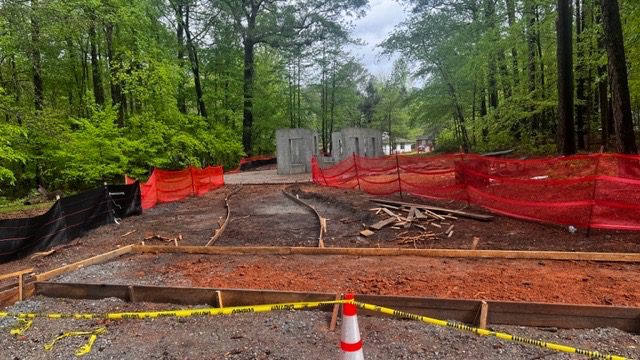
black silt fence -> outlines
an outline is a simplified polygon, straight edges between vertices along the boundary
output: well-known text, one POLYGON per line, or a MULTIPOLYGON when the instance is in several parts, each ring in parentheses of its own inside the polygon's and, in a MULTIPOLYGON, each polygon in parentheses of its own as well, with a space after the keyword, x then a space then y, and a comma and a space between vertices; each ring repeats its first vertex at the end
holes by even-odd
POLYGON ((116 217, 121 218, 141 213, 141 203, 139 186, 137 183, 130 185, 113 185, 87 191, 71 196, 60 199, 44 214, 30 218, 0 220, 0 262, 6 262, 24 257, 34 252, 42 251, 68 242, 83 235, 88 231, 107 224, 113 223, 116 217), (109 194, 114 192, 114 198, 109 194))

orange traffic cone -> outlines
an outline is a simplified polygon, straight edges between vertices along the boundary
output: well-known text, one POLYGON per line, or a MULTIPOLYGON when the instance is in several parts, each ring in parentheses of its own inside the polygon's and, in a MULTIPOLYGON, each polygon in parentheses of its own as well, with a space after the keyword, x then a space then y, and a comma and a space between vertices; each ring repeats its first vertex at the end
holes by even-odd
MULTIPOLYGON (((357 307, 353 304, 347 303, 343 305, 343 315, 341 327, 341 359, 346 360, 364 360, 361 337, 357 320, 357 307)), ((345 300, 350 300, 354 299, 353 294, 345 294, 345 300)))

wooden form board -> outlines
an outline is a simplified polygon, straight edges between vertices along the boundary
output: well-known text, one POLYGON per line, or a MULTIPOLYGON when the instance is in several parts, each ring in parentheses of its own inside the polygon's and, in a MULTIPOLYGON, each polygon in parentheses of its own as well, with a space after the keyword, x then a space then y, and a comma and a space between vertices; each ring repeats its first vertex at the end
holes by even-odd
POLYGON ((318 247, 323 248, 324 246, 324 242, 323 235, 326 230, 326 219, 322 217, 319 213, 314 207, 300 199, 293 194, 285 190, 282 190, 283 194, 315 215, 317 220, 319 224, 318 247))
POLYGON ((43 273, 35 275, 35 281, 45 281, 63 274, 88 266, 106 262, 114 258, 127 254, 131 252, 134 246, 133 245, 129 245, 87 259, 71 264, 43 273))
MULTIPOLYGON (((286 291, 198 288, 114 285, 104 284, 82 284, 37 282, 35 286, 37 295, 77 299, 98 299, 115 297, 128 301, 130 288, 135 294, 135 301, 143 302, 172 303, 185 305, 208 304, 212 306, 218 306, 217 293, 224 299, 224 306, 240 306, 311 301, 329 301, 335 299, 336 293, 311 293, 286 291)), ((566 328, 586 328, 613 327, 626 331, 640 331, 640 308, 604 306, 576 305, 498 301, 486 301, 487 313, 487 324, 492 325, 507 325, 566 328)), ((468 300, 410 297, 371 295, 355 295, 356 301, 363 302, 409 312, 440 319, 454 320, 469 323, 475 323, 479 316, 483 300, 468 300)), ((328 312, 333 311, 333 306, 320 308, 328 312)), ((367 315, 384 316, 379 314, 363 311, 367 315)))
MULTIPOLYGON (((45 281, 87 266, 104 263, 125 254, 162 253, 214 255, 335 255, 358 256, 407 256, 457 258, 489 258, 512 259, 585 261, 617 262, 640 263, 640 254, 628 253, 557 252, 551 251, 517 251, 483 250, 421 249, 389 248, 322 248, 300 247, 213 247, 191 246, 156 246, 130 245, 34 276, 36 281, 45 281)), ((19 287, 15 287, 0 291, 0 306, 6 306, 15 303, 19 298, 19 287)), ((33 282, 27 282, 23 289, 23 295, 26 299, 33 294, 33 282)))
POLYGON ((133 245, 131 253, 170 253, 216 255, 335 255, 358 256, 408 256, 454 258, 485 258, 508 259, 549 260, 586 261, 611 262, 623 262, 636 263, 640 262, 640 253, 607 253, 585 252, 535 251, 499 250, 436 249, 383 248, 325 248, 303 247, 230 247, 170 246, 149 246, 133 245))

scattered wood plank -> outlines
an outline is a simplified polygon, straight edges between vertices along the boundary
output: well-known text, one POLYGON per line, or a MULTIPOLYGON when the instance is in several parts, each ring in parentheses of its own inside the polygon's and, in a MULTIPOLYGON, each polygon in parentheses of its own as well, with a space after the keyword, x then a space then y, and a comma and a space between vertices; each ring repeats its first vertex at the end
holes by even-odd
POLYGON ((414 207, 412 207, 409 212, 409 215, 408 215, 406 224, 403 226, 406 228, 410 228, 414 219, 415 215, 415 212, 416 208, 414 207))
POLYGON ((473 240, 472 246, 471 248, 472 250, 476 250, 480 239, 478 237, 474 237, 473 240))
POLYGON ((397 217, 398 215, 391 211, 385 208, 383 208, 383 211, 388 215, 393 217, 397 217))
POLYGON ((375 234, 376 233, 370 230, 366 229, 361 231, 360 230, 360 235, 364 236, 365 237, 369 237, 375 234))
POLYGON ((34 254, 29 258, 33 260, 39 258, 48 256, 56 252, 58 250, 56 249, 52 249, 48 251, 34 253, 34 254))
POLYGON ((121 238, 124 238, 136 232, 137 230, 135 229, 130 231, 129 231, 126 233, 122 235, 121 234, 121 238))
POLYGON ((428 225, 430 225, 438 228, 442 228, 442 226, 436 223, 433 223, 433 222, 428 225))
POLYGON ((388 218, 372 225, 369 228, 373 230, 380 230, 383 228, 396 222, 396 218, 392 217, 394 218, 388 218))
POLYGON ((427 210, 441 212, 443 213, 457 215, 461 217, 464 217, 481 221, 489 221, 493 220, 493 216, 469 212, 460 210, 456 210, 433 206, 421 204, 410 203, 381 199, 373 199, 370 201, 380 204, 384 205, 401 206, 412 206, 418 208, 422 210, 427 210))
POLYGON ((451 225, 445 232, 445 234, 447 234, 453 231, 455 225, 451 225))
POLYGON ((418 219, 424 220, 428 219, 428 216, 427 216, 421 212, 418 208, 413 208, 415 209, 414 214, 415 212, 415 217, 418 219))

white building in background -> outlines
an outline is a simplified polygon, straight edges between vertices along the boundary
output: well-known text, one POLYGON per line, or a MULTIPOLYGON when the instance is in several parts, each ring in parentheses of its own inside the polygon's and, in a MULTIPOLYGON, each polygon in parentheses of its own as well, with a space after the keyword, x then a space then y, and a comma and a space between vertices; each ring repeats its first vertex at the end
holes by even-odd
POLYGON ((393 139, 393 148, 392 148, 389 140, 389 136, 387 132, 383 132, 383 150, 386 155, 389 155, 397 153, 409 153, 415 151, 416 142, 408 139, 398 138, 393 139))

